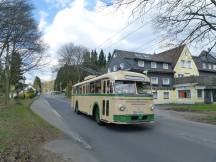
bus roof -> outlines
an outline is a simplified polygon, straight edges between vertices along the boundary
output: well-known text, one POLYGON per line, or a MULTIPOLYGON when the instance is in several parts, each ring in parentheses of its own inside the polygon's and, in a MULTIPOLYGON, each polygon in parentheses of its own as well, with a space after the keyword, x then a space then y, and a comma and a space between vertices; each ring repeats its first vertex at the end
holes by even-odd
POLYGON ((78 86, 86 83, 92 82, 98 80, 104 79, 117 80, 128 80, 137 81, 150 82, 149 78, 146 75, 139 73, 127 71, 115 71, 117 72, 112 72, 104 74, 94 78, 84 81, 81 82, 74 85, 74 86, 78 86))

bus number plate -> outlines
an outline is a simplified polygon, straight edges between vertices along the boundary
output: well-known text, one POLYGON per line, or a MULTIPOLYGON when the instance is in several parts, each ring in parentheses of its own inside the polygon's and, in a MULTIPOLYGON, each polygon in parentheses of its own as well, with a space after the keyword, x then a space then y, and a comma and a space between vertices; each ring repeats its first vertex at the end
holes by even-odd
POLYGON ((133 111, 133 114, 137 115, 142 114, 143 114, 143 111, 133 111))

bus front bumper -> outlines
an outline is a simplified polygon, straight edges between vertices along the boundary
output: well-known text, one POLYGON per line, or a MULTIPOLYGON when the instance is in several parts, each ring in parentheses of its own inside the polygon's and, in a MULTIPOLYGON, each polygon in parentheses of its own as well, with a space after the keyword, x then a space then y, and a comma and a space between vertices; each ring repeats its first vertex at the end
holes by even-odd
POLYGON ((154 114, 148 114, 144 115, 114 115, 113 118, 113 122, 119 124, 117 123, 122 124, 135 124, 139 123, 152 122, 154 121, 154 114))

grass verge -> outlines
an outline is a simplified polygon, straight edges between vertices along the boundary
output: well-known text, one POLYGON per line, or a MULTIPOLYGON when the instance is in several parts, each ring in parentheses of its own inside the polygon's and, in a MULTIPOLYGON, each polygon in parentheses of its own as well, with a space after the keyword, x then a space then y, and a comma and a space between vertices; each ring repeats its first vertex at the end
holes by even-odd
POLYGON ((179 111, 216 111, 216 104, 195 104, 193 105, 174 105, 173 104, 172 109, 179 111))
POLYGON ((192 120, 193 120, 205 123, 216 124, 216 104, 196 104, 192 105, 172 105, 172 108, 168 108, 171 110, 183 112, 191 112, 191 113, 195 115, 193 115, 192 120), (200 116, 196 114, 201 114, 200 116))
POLYGON ((36 148, 41 144, 47 141, 57 138, 59 135, 59 131, 55 128, 46 122, 41 118, 32 112, 29 107, 33 100, 22 100, 17 103, 11 103, 6 107, 0 108, 0 161, 23 161, 21 162, 29 161, 33 161, 37 158, 35 152, 36 148))

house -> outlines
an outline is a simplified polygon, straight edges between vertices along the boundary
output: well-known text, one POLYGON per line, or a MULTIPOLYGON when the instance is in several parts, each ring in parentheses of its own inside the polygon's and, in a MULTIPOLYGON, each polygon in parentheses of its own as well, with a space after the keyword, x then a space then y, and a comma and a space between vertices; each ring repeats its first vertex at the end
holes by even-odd
POLYGON ((184 103, 188 104, 197 103, 207 103, 216 102, 215 93, 214 87, 216 86, 215 77, 216 79, 216 58, 210 55, 208 52, 204 51, 198 56, 192 56, 187 46, 185 45, 180 46, 157 54, 147 54, 127 51, 119 50, 114 50, 111 60, 106 67, 108 72, 120 70, 127 70, 137 72, 146 73, 150 78, 152 86, 152 90, 154 98, 154 102, 157 104, 174 103, 184 103), (206 80, 205 77, 211 75, 211 79, 206 80))

